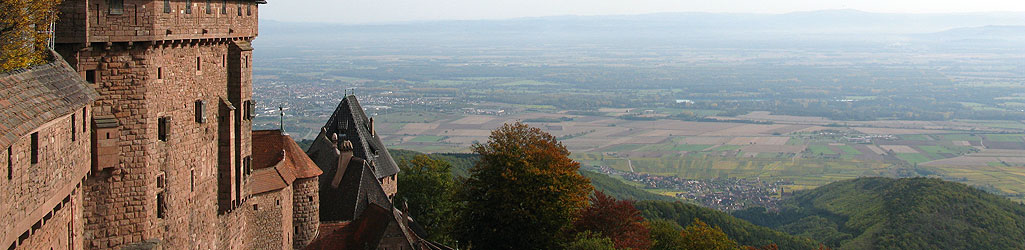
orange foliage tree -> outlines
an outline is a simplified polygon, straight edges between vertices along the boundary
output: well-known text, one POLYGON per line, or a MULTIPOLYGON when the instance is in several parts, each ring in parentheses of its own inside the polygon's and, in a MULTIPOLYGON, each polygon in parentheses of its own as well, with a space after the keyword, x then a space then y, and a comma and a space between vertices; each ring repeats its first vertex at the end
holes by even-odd
POLYGON ((652 243, 649 237, 649 230, 644 218, 640 216, 640 211, 635 208, 632 202, 627 200, 619 201, 612 197, 607 195, 600 191, 596 191, 592 197, 590 206, 582 212, 579 220, 574 223, 574 229, 579 232, 584 232, 588 231, 597 233, 605 237, 609 237, 614 242, 617 249, 647 249, 651 247, 652 243))
POLYGON ((47 41, 53 36, 49 31, 51 23, 55 22, 57 17, 57 7, 62 0, 1 0, 0 5, 0 72, 27 67, 45 62, 49 55, 47 41))
POLYGON ((569 152, 555 137, 536 128, 518 122, 513 124, 506 124, 492 132, 487 143, 473 145, 473 151, 480 155, 480 160, 470 171, 470 176, 465 182, 458 199, 463 201, 456 226, 455 235, 460 244, 480 249, 558 249, 571 242, 570 229, 573 221, 587 204, 587 197, 593 189, 588 179, 578 174, 579 164, 569 158, 569 152))

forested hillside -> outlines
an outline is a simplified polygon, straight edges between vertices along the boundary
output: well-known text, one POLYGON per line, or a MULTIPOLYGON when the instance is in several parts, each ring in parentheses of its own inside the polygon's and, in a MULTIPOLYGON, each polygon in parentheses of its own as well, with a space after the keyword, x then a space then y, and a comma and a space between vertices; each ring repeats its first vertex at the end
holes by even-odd
POLYGON ((809 238, 791 235, 765 227, 756 225, 723 212, 694 205, 680 202, 652 201, 640 201, 635 204, 645 218, 650 219, 663 219, 675 222, 683 226, 689 225, 696 218, 714 227, 719 227, 732 239, 743 245, 754 246, 760 246, 775 244, 781 249, 816 249, 820 244, 809 238))
POLYGON ((798 194, 786 201, 780 213, 767 213, 762 209, 752 209, 735 212, 734 215, 752 222, 793 234, 817 239, 834 248, 847 249, 1024 249, 1025 243, 1025 206, 963 184, 927 178, 892 179, 888 178, 861 178, 837 182, 798 194))

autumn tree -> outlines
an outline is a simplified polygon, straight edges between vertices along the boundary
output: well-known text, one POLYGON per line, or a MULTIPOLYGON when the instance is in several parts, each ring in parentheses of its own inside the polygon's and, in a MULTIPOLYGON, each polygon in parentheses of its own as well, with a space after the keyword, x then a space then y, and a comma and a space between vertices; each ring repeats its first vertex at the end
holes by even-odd
POLYGON ((587 197, 593 189, 588 179, 578 174, 579 164, 569 158, 569 152, 555 137, 537 128, 519 122, 512 124, 506 124, 493 131, 485 144, 475 144, 472 151, 480 155, 480 159, 470 171, 470 175, 459 195, 464 204, 460 209, 455 235, 461 244, 480 249, 556 249, 565 247, 571 241, 569 233, 573 221, 587 204, 587 197))
POLYGON ((57 7, 62 0, 2 0, 0 4, 0 72, 27 67, 36 64, 42 63, 49 57, 48 40, 53 37, 49 31, 52 23, 56 21, 57 15, 57 7))
POLYGON ((695 249, 718 250, 734 250, 741 249, 737 242, 731 239, 719 228, 710 226, 700 220, 695 218, 693 223, 685 228, 683 232, 683 239, 684 245, 683 249, 695 249))
POLYGON ((452 243, 451 232, 454 214, 454 188, 455 184, 450 170, 451 166, 448 162, 432 158, 425 155, 417 155, 413 159, 399 162, 401 171, 398 176, 398 191, 394 200, 400 202, 407 202, 409 214, 427 229, 430 240, 446 244, 452 243))
POLYGON ((574 224, 574 230, 581 232, 588 231, 597 233, 602 236, 610 238, 615 243, 615 247, 619 249, 647 249, 651 247, 651 241, 649 235, 649 230, 643 217, 640 216, 640 211, 635 208, 632 202, 627 200, 619 201, 612 197, 607 195, 600 191, 595 191, 592 197, 590 206, 583 210, 580 217, 574 224))

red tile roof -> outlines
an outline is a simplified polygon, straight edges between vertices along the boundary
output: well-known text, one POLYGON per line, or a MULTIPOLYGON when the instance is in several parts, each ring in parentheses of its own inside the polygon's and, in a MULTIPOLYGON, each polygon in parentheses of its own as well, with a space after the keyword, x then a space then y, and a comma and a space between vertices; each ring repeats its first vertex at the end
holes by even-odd
POLYGON ((252 132, 253 158, 253 167, 254 171, 253 182, 253 193, 260 193, 280 189, 290 185, 296 178, 309 178, 318 176, 323 173, 317 166, 289 136, 283 134, 278 130, 261 130, 252 132))
POLYGON ((52 53, 54 58, 50 63, 12 71, 0 73, 0 147, 5 148, 13 143, 26 134, 53 120, 77 111, 81 108, 90 104, 99 96, 77 72, 73 69, 57 53, 52 53))

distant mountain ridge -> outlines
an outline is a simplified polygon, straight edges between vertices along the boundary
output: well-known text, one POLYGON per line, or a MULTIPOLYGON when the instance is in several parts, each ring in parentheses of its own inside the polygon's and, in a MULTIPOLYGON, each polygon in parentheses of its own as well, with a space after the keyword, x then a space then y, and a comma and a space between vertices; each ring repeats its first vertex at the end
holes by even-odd
MULTIPOLYGON (((351 25, 323 23, 296 23, 265 21, 261 23, 261 38, 256 41, 264 45, 290 46, 294 44, 315 44, 319 42, 335 45, 340 41, 348 44, 376 46, 394 43, 448 46, 459 44, 512 45, 535 44, 578 44, 582 43, 613 44, 628 46, 678 46, 713 47, 773 46, 777 47, 836 46, 850 47, 864 44, 874 46, 913 42, 932 43, 925 34, 982 27, 1025 26, 1025 13, 1009 12, 962 13, 948 14, 898 14, 874 13, 851 10, 825 10, 782 14, 745 14, 689 12, 607 16, 557 16, 499 20, 433 21, 351 25)), ((975 33, 949 33, 959 40, 972 40, 975 33)), ((967 44, 954 44, 959 46, 980 47, 985 45, 967 44)), ((1014 43, 1001 43, 1001 45, 1014 47, 1014 43)))

